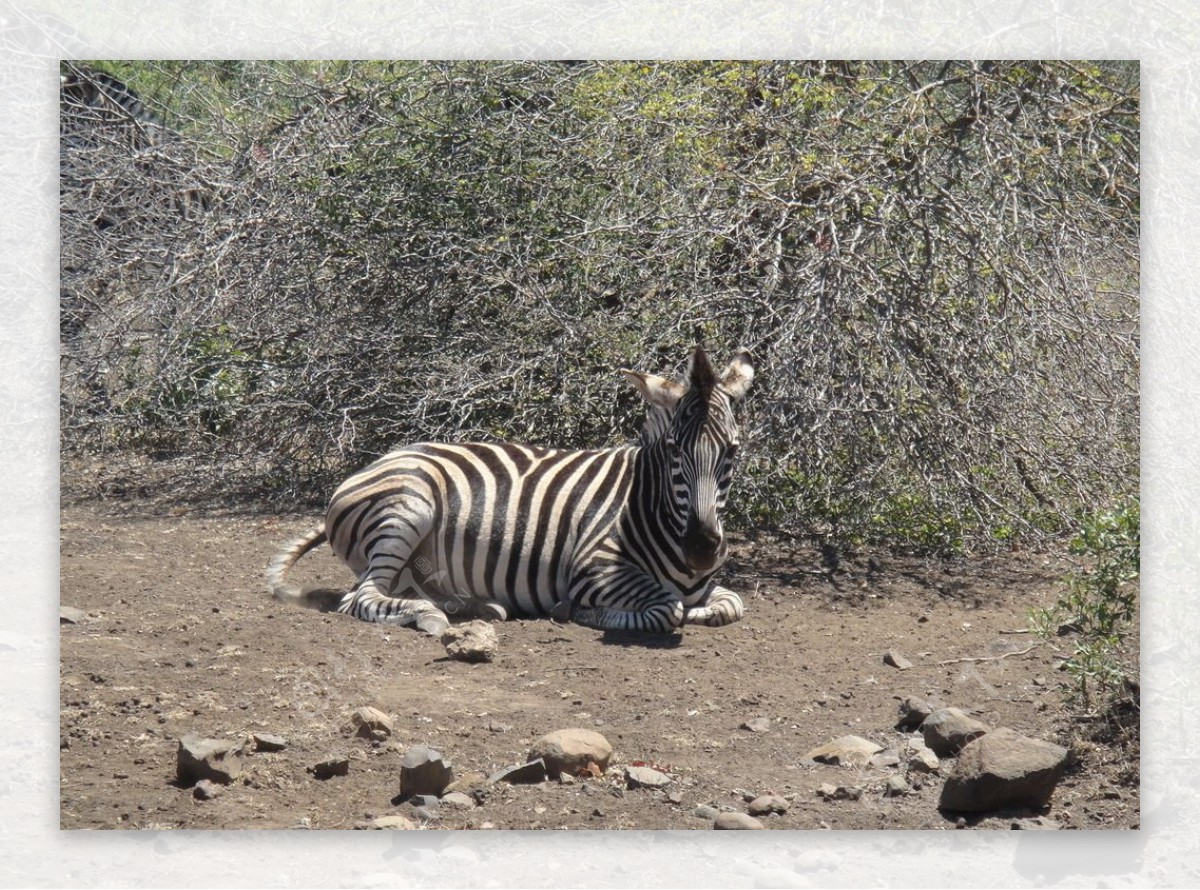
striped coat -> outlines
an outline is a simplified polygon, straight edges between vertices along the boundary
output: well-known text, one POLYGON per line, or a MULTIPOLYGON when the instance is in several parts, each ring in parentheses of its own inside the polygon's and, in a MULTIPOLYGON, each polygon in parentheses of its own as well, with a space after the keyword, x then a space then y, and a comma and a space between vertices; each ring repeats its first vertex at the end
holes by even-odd
POLYGON ((666 632, 687 622, 721 626, 742 617, 742 600, 712 580, 726 557, 720 515, 731 478, 739 436, 731 408, 747 389, 754 374, 748 355, 742 352, 719 377, 699 347, 692 357, 684 386, 652 375, 624 372, 650 405, 646 426, 637 445, 585 451, 548 449, 509 444, 419 444, 391 453, 346 480, 332 495, 323 527, 290 545, 270 567, 269 584, 276 597, 312 605, 311 598, 286 584, 283 574, 302 554, 325 541, 359 578, 356 587, 339 599, 338 610, 366 620, 413 625, 440 634, 450 617, 557 617, 599 628, 666 632))

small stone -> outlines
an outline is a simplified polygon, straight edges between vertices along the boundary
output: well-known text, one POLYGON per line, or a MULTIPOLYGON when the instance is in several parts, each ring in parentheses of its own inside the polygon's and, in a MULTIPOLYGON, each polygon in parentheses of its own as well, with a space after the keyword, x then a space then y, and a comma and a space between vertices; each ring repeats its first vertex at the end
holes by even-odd
POLYGON ((988 727, 957 708, 950 707, 937 710, 924 720, 920 727, 926 745, 940 756, 954 754, 969 742, 987 733, 988 727))
POLYGON ((857 736, 847 735, 838 738, 826 744, 810 750, 805 756, 809 760, 836 765, 847 765, 862 766, 867 764, 873 755, 883 750, 882 746, 857 736))
POLYGON ((80 609, 69 606, 60 606, 60 624, 76 624, 84 622, 87 617, 87 613, 80 609))
POLYGON ((497 733, 503 733, 512 730, 512 725, 490 720, 486 727, 490 732, 497 733))
POLYGON ((490 662, 494 660, 498 649, 498 638, 495 630, 490 623, 479 620, 471 620, 448 628, 441 634, 441 641, 446 648, 447 653, 452 659, 472 663, 490 662))
POLYGON ((488 777, 480 772, 469 772, 456 779, 443 789, 446 794, 457 792, 469 794, 479 788, 485 787, 488 783, 488 777))
POLYGON ((883 769, 898 766, 900 762, 899 754, 893 749, 887 749, 872 756, 869 762, 872 767, 883 769))
POLYGON ((886 783, 884 793, 886 797, 901 796, 910 792, 911 788, 904 778, 899 775, 894 775, 889 777, 886 783))
POLYGON ((568 728, 549 733, 536 741, 528 753, 528 760, 543 759, 547 772, 552 776, 564 771, 576 775, 593 764, 602 772, 606 768, 613 753, 613 748, 603 735, 592 730, 577 728, 568 728))
POLYGON ((681 804, 683 800, 683 796, 682 792, 677 790, 666 793, 665 798, 671 803, 676 805, 681 804))
POLYGON ((828 783, 823 783, 817 790, 818 795, 828 800, 857 800, 861 797, 862 791, 861 787, 856 786, 840 785, 836 786, 828 783))
POLYGON ((286 740, 281 736, 269 733, 260 733, 256 732, 251 734, 251 738, 256 752, 276 752, 284 749, 287 744, 286 740))
POLYGON ((401 763, 400 786, 400 796, 406 798, 423 794, 441 794, 453 779, 453 771, 450 762, 444 759, 441 753, 425 746, 421 745, 410 748, 405 754, 401 763))
POLYGON ((757 819, 745 813, 737 812, 722 812, 714 820, 713 828, 717 830, 759 830, 764 829, 763 824, 757 819))
POLYGON ((771 727, 771 722, 769 718, 765 717, 757 717, 742 723, 739 728, 741 728, 756 733, 764 733, 769 731, 771 727))
POLYGON ((899 703, 899 718, 895 728, 899 730, 917 729, 926 718, 936 710, 928 701, 912 696, 908 696, 899 703))
POLYGON ((1015 819, 1010 823, 1010 829, 1015 830, 1061 830, 1062 826, 1060 822, 1041 815, 1029 818, 1015 819))
POLYGON ((323 781, 338 776, 348 775, 350 767, 350 759, 343 755, 333 755, 309 768, 315 778, 323 781))
POLYGON ((385 830, 413 830, 417 829, 417 824, 405 817, 400 815, 386 815, 375 818, 372 822, 374 828, 385 830))
POLYGON ((200 780, 206 779, 223 784, 228 784, 240 776, 243 770, 242 757, 245 746, 243 741, 205 739, 195 733, 188 733, 180 739, 177 755, 177 781, 185 787, 193 785, 200 780))
POLYGON ((440 800, 442 804, 456 809, 473 809, 476 803, 473 797, 461 792, 448 792, 442 795, 440 800))
POLYGON ((547 777, 546 763, 540 758, 525 763, 507 767, 497 771, 488 777, 488 784, 494 784, 500 782, 511 784, 536 784, 545 781, 547 777))
POLYGON ((390 716, 373 707, 366 706, 359 708, 352 713, 343 731, 359 737, 383 740, 392 734, 394 727, 394 722, 390 716))
POLYGON ((669 784, 673 781, 671 777, 653 768, 641 766, 627 766, 625 770, 626 782, 628 789, 647 788, 662 788, 669 784))
POLYGON ((761 816, 773 814, 783 814, 789 809, 790 805, 786 799, 777 795, 768 794, 760 796, 751 801, 748 806, 748 811, 751 816, 761 816))
POLYGON ((691 812, 691 816, 706 820, 714 820, 719 816, 721 811, 714 807, 706 805, 696 806, 691 812))
POLYGON ((208 779, 200 779, 193 788, 193 796, 198 800, 211 800, 218 796, 223 787, 208 779))
POLYGON ((924 742, 920 737, 915 737, 909 740, 909 756, 907 765, 910 772, 927 773, 933 773, 940 770, 940 759, 924 742))
POLYGON ((913 666, 911 661, 896 650, 888 650, 883 657, 883 662, 902 671, 908 670, 913 666))

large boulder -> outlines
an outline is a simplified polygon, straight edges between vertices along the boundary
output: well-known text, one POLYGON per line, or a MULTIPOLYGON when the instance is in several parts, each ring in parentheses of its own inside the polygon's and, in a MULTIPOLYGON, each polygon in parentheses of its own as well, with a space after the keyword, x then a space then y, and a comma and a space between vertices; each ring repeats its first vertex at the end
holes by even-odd
POLYGON ((961 750, 952 773, 944 785, 939 804, 942 809, 954 811, 982 812, 1006 808, 1025 807, 1037 808, 1047 804, 1067 765, 1069 753, 1067 749, 1046 741, 1027 737, 1007 728, 1000 728, 972 741, 961 750))
POLYGON ((444 759, 441 753, 425 746, 415 746, 406 752, 401 762, 400 795, 405 798, 425 794, 440 795, 453 780, 453 773, 451 763, 444 759))

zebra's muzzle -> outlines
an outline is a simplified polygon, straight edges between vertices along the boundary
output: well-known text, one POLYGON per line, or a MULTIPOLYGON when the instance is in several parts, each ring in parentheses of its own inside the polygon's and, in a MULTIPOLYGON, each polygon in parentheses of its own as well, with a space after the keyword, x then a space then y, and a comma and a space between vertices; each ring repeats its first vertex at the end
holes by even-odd
POLYGON ((696 513, 689 515, 683 538, 682 551, 686 565, 692 572, 703 572, 712 569, 724 555, 724 539, 720 524, 714 519, 706 522, 699 519, 696 513))

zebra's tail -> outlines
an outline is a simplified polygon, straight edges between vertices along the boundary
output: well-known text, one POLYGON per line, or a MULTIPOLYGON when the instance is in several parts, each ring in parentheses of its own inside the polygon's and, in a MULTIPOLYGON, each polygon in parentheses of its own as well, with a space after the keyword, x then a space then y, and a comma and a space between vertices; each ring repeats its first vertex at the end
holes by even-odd
POLYGON ((272 560, 266 572, 268 588, 276 600, 320 611, 331 611, 336 609, 344 592, 322 588, 300 588, 286 581, 285 574, 304 555, 327 541, 325 529, 321 524, 306 535, 295 540, 272 560))

